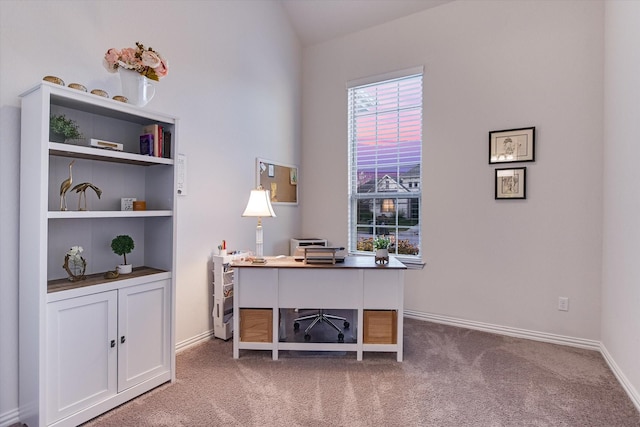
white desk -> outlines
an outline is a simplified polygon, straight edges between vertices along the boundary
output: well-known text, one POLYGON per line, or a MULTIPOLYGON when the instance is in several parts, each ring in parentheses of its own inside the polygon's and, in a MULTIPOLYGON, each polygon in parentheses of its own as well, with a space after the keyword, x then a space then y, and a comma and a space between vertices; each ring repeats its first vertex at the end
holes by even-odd
POLYGON ((384 265, 375 264, 373 257, 361 257, 351 256, 346 258, 344 263, 330 264, 305 264, 290 257, 282 258, 268 258, 265 265, 237 262, 231 263, 237 277, 234 292, 234 318, 233 357, 239 358, 239 349, 271 350, 274 361, 278 359, 278 350, 319 351, 356 351, 357 360, 362 360, 363 352, 396 352, 398 361, 402 361, 403 337, 404 272, 406 268, 402 263, 391 257, 389 263, 384 265), (279 310, 296 307, 357 310, 357 339, 355 343, 337 343, 279 342, 279 310), (363 339, 363 310, 397 310, 397 338, 394 344, 364 344, 363 339), (241 308, 258 308, 271 309, 273 314, 272 342, 248 342, 240 340, 240 312, 241 308))

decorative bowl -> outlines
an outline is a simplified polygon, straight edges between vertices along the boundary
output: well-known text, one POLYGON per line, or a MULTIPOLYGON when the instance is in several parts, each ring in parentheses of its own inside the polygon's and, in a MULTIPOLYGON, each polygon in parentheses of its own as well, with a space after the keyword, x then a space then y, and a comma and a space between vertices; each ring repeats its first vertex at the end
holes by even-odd
POLYGON ((99 96, 106 97, 108 98, 109 96, 107 92, 101 89, 93 89, 91 92, 91 93, 99 96))
POLYGON ((67 87, 87 92, 87 88, 83 85, 78 83, 70 83, 67 87))
POLYGON ((65 84, 63 80, 55 76, 46 76, 42 79, 45 81, 46 81, 60 85, 64 86, 65 84))

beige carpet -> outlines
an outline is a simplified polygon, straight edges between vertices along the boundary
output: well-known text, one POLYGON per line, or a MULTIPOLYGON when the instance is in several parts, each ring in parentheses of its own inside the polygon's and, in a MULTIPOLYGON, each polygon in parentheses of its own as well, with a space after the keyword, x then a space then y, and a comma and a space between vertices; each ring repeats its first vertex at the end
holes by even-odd
POLYGON ((640 416, 598 352, 519 339, 414 320, 405 319, 405 362, 395 362, 395 355, 366 353, 362 362, 356 362, 354 353, 331 356, 280 353, 280 360, 272 362, 270 352, 243 351, 239 360, 232 359, 232 342, 212 340, 180 353, 177 358, 177 382, 160 387, 86 424, 91 427, 106 426, 464 426, 640 426, 640 416))

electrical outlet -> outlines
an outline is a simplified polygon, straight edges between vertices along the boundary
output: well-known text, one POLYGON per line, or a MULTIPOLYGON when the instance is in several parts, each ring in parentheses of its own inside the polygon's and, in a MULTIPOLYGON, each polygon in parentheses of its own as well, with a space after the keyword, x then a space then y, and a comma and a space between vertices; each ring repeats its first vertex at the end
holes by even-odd
POLYGON ((569 309, 569 298, 567 297, 559 297, 558 304, 558 310, 563 311, 568 311, 569 309))

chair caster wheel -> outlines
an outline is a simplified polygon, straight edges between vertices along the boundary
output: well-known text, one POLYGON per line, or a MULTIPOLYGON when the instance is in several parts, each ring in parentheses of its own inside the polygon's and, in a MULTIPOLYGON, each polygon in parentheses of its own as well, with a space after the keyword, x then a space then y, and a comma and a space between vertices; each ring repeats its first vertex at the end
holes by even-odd
POLYGON ((294 322, 293 328, 294 326, 294 331, 298 331, 300 327, 300 324, 298 322, 294 322))
POLYGON ((305 341, 310 341, 311 337, 310 334, 305 334, 304 337, 305 341))
POLYGON ((339 333, 338 336, 338 342, 340 343, 344 343, 344 335, 343 333, 339 333))
POLYGON ((351 324, 347 321, 345 321, 343 325, 345 329, 348 329, 350 325, 351 324))

